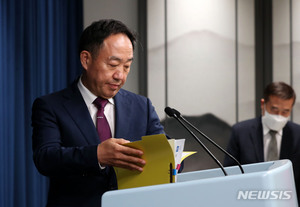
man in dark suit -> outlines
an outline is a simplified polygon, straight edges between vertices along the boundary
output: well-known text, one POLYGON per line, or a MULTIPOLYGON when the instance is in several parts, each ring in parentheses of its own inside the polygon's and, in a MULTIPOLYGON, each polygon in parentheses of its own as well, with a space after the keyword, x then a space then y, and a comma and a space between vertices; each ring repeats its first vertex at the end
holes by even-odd
POLYGON ((120 167, 141 172, 146 161, 141 159, 142 151, 121 145, 128 142, 139 140, 143 135, 160 134, 164 133, 162 125, 149 99, 121 89, 125 82, 133 59, 133 52, 135 40, 135 36, 123 23, 113 20, 100 20, 87 27, 82 34, 79 45, 80 59, 83 69, 83 73, 70 87, 58 92, 38 98, 34 102, 32 110, 33 142, 33 155, 35 164, 40 173, 50 178, 50 185, 47 206, 82 206, 97 207, 101 206, 101 197, 104 192, 118 188, 112 166, 120 167), (101 107, 94 103, 96 99, 104 101, 106 105, 101 107), (109 136, 104 138, 101 131, 104 127, 109 136), (100 124, 100 119, 105 121, 106 127, 100 124), (104 108, 104 112, 99 111, 104 108), (97 113, 105 113, 100 115, 97 113))
MULTIPOLYGON (((299 201, 300 173, 300 125, 288 121, 290 115, 296 98, 294 90, 288 85, 282 82, 274 82, 267 86, 264 91, 264 97, 261 101, 262 116, 235 124, 232 129, 232 133, 227 150, 231 154, 242 164, 247 164, 274 160, 283 159, 288 159, 292 161, 297 195, 299 201)), ((236 164, 226 155, 224 162, 224 166, 230 166, 236 164)))

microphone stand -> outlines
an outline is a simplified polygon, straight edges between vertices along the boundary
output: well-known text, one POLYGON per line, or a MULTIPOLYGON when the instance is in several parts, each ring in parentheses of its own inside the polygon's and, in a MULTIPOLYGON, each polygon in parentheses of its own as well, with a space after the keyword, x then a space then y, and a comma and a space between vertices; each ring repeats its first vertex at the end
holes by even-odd
POLYGON ((184 121, 191 127, 199 133, 210 142, 224 153, 227 155, 237 163, 243 175, 244 173, 244 171, 240 163, 229 153, 216 143, 206 135, 198 129, 188 121, 175 109, 173 109, 177 117, 181 118, 184 121))
MULTIPOLYGON (((219 166, 222 170, 225 176, 227 176, 227 174, 223 166, 220 162, 209 150, 200 140, 186 125, 182 122, 182 119, 181 121, 175 113, 170 116, 173 117, 177 120, 178 120, 181 125, 186 129, 188 130, 188 131, 196 140, 203 148, 213 159, 219 166)), ((168 115, 170 114, 168 113, 167 113, 168 115)))

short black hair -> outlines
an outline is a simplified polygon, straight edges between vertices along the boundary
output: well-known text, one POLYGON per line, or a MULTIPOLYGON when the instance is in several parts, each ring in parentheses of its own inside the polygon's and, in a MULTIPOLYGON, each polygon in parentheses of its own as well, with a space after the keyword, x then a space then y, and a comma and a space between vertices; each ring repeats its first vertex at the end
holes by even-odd
POLYGON ((84 50, 90 52, 93 58, 97 56, 99 51, 99 49, 103 43, 104 40, 111 35, 121 33, 126 35, 130 40, 134 50, 134 46, 136 41, 136 34, 129 29, 125 24, 120 21, 112 19, 104 19, 94 22, 84 30, 80 38, 79 43, 79 54, 84 50))
POLYGON ((294 100, 293 103, 294 104, 296 99, 296 95, 292 87, 287 84, 283 82, 273 82, 268 85, 267 86, 264 91, 264 98, 265 102, 268 102, 270 96, 275 96, 281 98, 279 99, 288 100, 292 99, 294 100))

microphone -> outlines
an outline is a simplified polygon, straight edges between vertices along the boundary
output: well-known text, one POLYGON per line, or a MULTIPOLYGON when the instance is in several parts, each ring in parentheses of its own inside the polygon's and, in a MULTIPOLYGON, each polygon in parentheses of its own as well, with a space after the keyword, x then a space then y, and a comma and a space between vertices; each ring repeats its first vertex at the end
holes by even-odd
POLYGON ((180 112, 173 108, 174 109, 172 109, 175 115, 181 119, 191 127, 199 133, 211 143, 220 150, 228 156, 234 161, 236 162, 236 163, 239 167, 243 175, 244 173, 244 171, 241 165, 236 158, 235 158, 229 153, 215 142, 210 138, 198 129, 183 117, 180 112))
POLYGON ((227 172, 225 170, 223 166, 220 162, 210 151, 200 140, 193 132, 189 129, 177 115, 173 109, 169 107, 166 107, 165 109, 165 113, 169 116, 174 118, 189 132, 195 139, 203 148, 213 159, 219 166, 222 170, 225 176, 227 176, 227 172))

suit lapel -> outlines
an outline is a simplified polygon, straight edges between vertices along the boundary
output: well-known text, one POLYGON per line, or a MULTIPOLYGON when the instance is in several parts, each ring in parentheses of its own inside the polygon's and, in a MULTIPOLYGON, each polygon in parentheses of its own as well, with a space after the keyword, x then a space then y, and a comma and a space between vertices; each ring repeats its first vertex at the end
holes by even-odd
POLYGON ((97 144, 100 142, 98 137, 97 132, 87 107, 77 86, 77 81, 75 81, 72 85, 69 91, 64 95, 67 99, 64 104, 64 106, 66 110, 74 121, 76 125, 80 130, 82 133, 88 144, 97 144))
POLYGON ((115 114, 116 119, 115 122, 116 123, 115 128, 115 137, 118 138, 122 138, 127 136, 129 128, 127 127, 126 127, 125 123, 129 123, 130 122, 130 118, 132 115, 132 113, 131 100, 127 98, 127 96, 125 92, 121 89, 116 95, 114 98, 115 102, 115 109, 116 115, 115 114))
POLYGON ((292 153, 291 150, 293 149, 293 145, 292 134, 289 125, 289 123, 288 122, 284 128, 283 127, 283 132, 281 144, 280 155, 280 159, 290 159, 290 153, 292 153))
POLYGON ((251 133, 250 131, 250 135, 252 142, 253 143, 256 156, 256 158, 258 162, 262 162, 264 161, 263 144, 263 132, 262 128, 261 117, 259 117, 255 119, 255 123, 253 123, 251 133))

